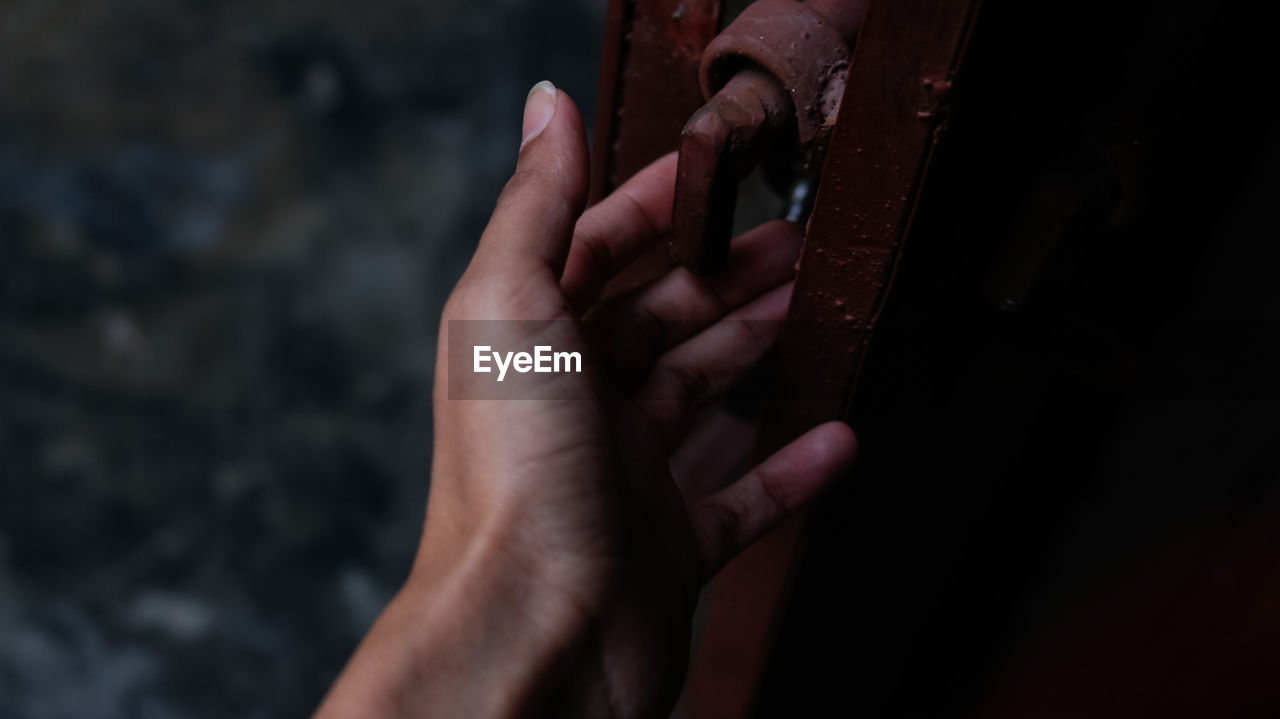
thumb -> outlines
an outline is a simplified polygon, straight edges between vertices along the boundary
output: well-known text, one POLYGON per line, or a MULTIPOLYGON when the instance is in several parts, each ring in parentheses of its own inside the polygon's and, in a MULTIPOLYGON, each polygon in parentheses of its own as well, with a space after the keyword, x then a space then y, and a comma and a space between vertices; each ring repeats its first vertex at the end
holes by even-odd
POLYGON ((574 226, 586 203, 589 171, 588 151, 581 115, 569 96, 545 80, 535 85, 528 95, 524 112, 522 139, 516 171, 499 198, 496 209, 480 243, 478 254, 514 254, 534 259, 548 266, 559 277, 567 255, 574 226))

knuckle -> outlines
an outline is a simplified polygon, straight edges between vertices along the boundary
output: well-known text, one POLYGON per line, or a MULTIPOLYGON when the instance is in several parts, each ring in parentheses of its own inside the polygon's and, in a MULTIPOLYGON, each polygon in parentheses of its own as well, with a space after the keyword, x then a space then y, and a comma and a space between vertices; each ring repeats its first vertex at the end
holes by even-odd
POLYGON ((693 296, 693 303, 705 308, 709 316, 720 318, 726 316, 731 309, 715 284, 706 278, 690 275, 690 281, 689 285, 693 296))
POLYGON ((556 181, 554 173, 539 165, 533 164, 518 168, 505 185, 499 197, 498 206, 502 207, 526 197, 539 194, 544 191, 548 184, 556 181))
POLYGON ((575 245, 579 247, 590 273, 594 276, 605 276, 612 275, 615 270, 616 260, 608 240, 591 227, 585 227, 580 224, 575 237, 575 245))
POLYGON ((569 180, 569 171, 560 161, 552 162, 522 162, 505 185, 497 203, 499 209, 515 204, 528 204, 568 217, 575 217, 580 213, 585 202, 585 191, 581 197, 571 188, 572 184, 569 180))
POLYGON ((700 508, 702 519, 702 534, 704 569, 708 576, 712 574, 737 553, 742 530, 742 519, 739 513, 729 506, 718 500, 705 500, 700 508))
POLYGON ((670 220, 663 222, 655 218, 641 201, 623 187, 619 189, 616 194, 624 200, 626 206, 633 216, 632 221, 642 226, 646 234, 654 236, 662 235, 670 225, 670 220))
POLYGON ((660 315, 642 303, 638 303, 631 309, 631 324, 641 345, 648 356, 656 356, 667 347, 667 334, 665 324, 660 315))
POLYGON ((756 354, 763 355, 776 344, 778 331, 781 323, 755 319, 744 319, 738 322, 739 330, 746 336, 747 340, 753 347, 756 354))
POLYGON ((674 399, 683 406, 690 408, 700 407, 712 393, 713 385, 711 378, 703 371, 695 367, 673 363, 665 368, 665 372, 674 388, 675 394, 674 399))
POLYGON ((760 505, 757 513, 765 518, 770 523, 775 522, 787 513, 788 505, 783 496, 781 491, 784 485, 782 477, 766 466, 756 468, 751 474, 760 487, 760 505))

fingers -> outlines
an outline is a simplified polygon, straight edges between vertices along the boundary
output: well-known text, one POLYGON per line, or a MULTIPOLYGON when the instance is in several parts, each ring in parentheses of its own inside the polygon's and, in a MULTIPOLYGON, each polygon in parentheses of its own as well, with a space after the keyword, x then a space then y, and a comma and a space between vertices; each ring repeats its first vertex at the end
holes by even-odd
POLYGON ((559 277, 564 265, 574 225, 586 202, 588 179, 588 151, 581 117, 576 106, 567 94, 544 81, 529 92, 524 115, 524 138, 515 172, 501 194, 495 211, 477 250, 475 261, 483 266, 496 265, 512 272, 530 272, 543 265, 559 277))
POLYGON ((686 439, 672 455, 669 463, 673 481, 685 498, 700 498, 720 489, 739 477, 750 468, 749 460, 757 435, 755 422, 723 408, 715 408, 701 415, 686 439))
POLYGON ((586 319, 587 328, 596 345, 606 353, 604 358, 622 387, 628 387, 638 380, 661 354, 768 291, 790 280, 794 273, 794 262, 803 241, 803 231, 793 223, 778 221, 763 225, 745 234, 733 243, 728 265, 722 273, 703 278, 678 267, 647 286, 600 304, 586 319))
POLYGON ((633 399, 651 418, 659 430, 668 452, 673 451, 681 442, 698 410, 722 395, 751 370, 774 344, 789 303, 792 285, 788 283, 771 291, 660 357, 634 393, 633 399))
POLYGON ((651 283, 668 273, 675 265, 666 242, 658 242, 653 245, 626 268, 606 282, 598 301, 621 295, 651 283))
POLYGON ((856 454, 856 439, 851 428, 841 422, 829 422, 810 431, 780 450, 730 486, 690 505, 690 520, 708 578, 716 573, 723 565, 788 516, 809 503, 838 478, 850 469, 856 454))
POLYGON ((671 153, 656 161, 638 173, 599 203, 585 212, 576 225, 561 284, 565 296, 579 312, 583 312, 596 301, 606 283, 670 232, 677 154, 671 153))

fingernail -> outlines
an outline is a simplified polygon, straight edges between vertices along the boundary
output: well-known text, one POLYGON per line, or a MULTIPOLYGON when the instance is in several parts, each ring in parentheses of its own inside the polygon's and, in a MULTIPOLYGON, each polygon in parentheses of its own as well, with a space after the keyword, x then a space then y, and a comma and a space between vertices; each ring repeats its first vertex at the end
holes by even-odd
POLYGON ((554 114, 558 89, 549 81, 542 81, 533 86, 527 97, 523 119, 523 138, 520 146, 521 150, 546 127, 554 114))

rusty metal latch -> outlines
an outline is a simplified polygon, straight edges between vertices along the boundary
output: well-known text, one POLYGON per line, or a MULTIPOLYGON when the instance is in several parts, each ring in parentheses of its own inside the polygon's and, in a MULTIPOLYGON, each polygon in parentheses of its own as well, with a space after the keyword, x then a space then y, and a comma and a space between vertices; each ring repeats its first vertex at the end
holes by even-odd
POLYGON ((738 182, 757 165, 766 149, 797 141, 813 165, 821 165, 826 140, 838 114, 848 72, 851 47, 865 10, 865 0, 815 0, 803 4, 794 0, 757 0, 705 48, 700 65, 700 82, 707 104, 697 111, 682 130, 670 250, 674 260, 699 275, 714 272, 728 256, 738 182))

